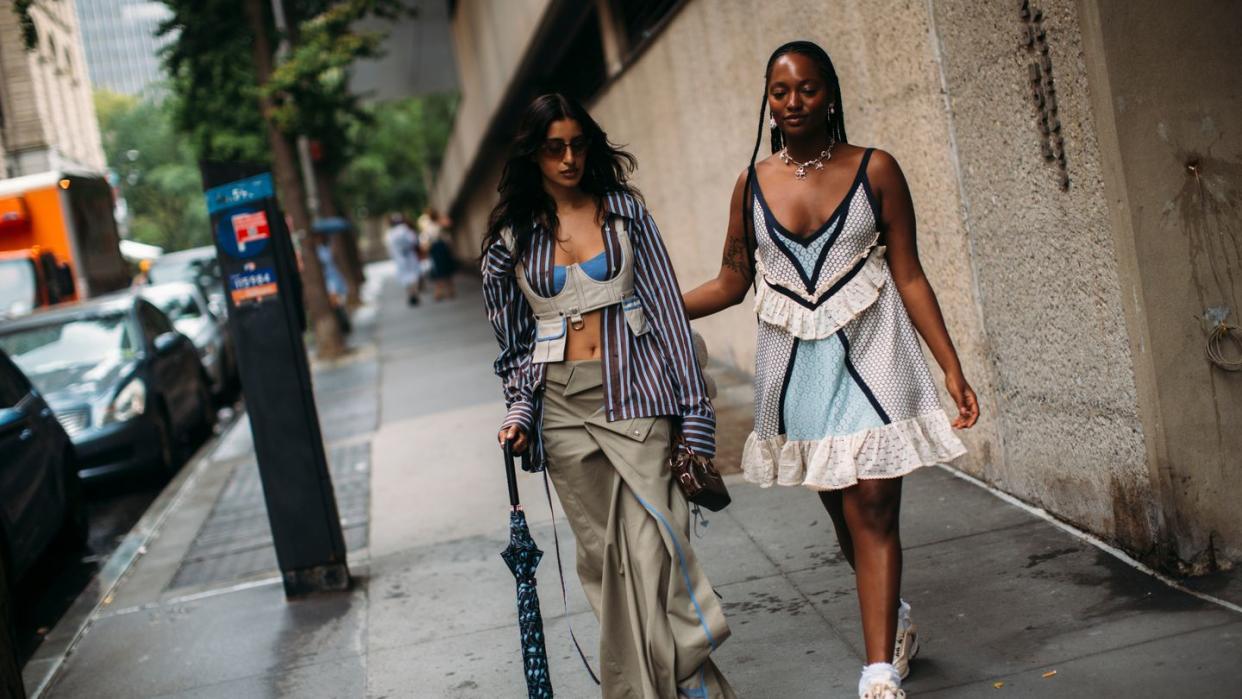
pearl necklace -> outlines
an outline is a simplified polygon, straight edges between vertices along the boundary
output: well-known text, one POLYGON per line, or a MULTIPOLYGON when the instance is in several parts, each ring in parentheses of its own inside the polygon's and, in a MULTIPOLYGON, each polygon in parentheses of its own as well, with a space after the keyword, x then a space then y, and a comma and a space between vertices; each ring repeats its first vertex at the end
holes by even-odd
POLYGON ((801 180, 805 180, 807 176, 807 167, 813 167, 817 170, 823 171, 823 161, 831 159, 831 153, 836 141, 831 141, 827 149, 821 151, 818 157, 804 163, 796 160, 791 157, 788 152, 787 147, 783 147, 778 155, 786 166, 792 164, 797 166, 794 173, 796 179, 801 180))

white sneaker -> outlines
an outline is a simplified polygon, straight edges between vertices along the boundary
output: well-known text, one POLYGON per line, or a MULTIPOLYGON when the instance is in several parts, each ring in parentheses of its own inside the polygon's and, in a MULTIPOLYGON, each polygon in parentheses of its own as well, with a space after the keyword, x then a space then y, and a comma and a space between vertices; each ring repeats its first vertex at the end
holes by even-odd
POLYGON ((859 685, 859 699, 906 699, 906 693, 900 687, 901 680, 894 666, 888 663, 875 663, 864 667, 859 685))
POLYGON ((909 675, 911 661, 917 656, 919 649, 919 643, 917 627, 910 617, 910 605, 901 599, 898 615, 898 623, 892 662, 902 681, 909 675))

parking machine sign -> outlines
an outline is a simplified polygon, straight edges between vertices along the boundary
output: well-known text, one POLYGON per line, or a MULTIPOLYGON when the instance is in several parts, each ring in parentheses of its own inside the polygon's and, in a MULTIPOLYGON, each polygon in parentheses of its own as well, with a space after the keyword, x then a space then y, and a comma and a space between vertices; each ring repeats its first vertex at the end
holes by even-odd
POLYGON ((237 247, 240 252, 245 253, 247 243, 256 242, 270 238, 270 230, 265 210, 251 212, 239 213, 232 216, 231 221, 237 247))
POLYGON ((228 274, 228 284, 231 297, 236 307, 248 302, 257 302, 276 295, 278 291, 275 272, 272 267, 258 267, 253 263, 247 263, 240 274, 228 274))

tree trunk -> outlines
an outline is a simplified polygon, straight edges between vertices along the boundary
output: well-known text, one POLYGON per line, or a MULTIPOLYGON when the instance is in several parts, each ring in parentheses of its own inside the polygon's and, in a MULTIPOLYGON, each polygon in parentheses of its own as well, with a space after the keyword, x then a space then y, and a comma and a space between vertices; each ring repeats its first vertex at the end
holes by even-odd
MULTIPOLYGON (((361 305, 360 288, 364 280, 356 245, 356 232, 352 230, 331 235, 330 238, 333 257, 346 283, 347 289, 347 308, 352 310, 361 305)), ((326 218, 342 216, 336 204, 333 182, 334 177, 317 164, 314 169, 318 187, 321 214, 326 218)))
MULTIPOLYGON (((270 99, 260 93, 260 110, 263 117, 272 154, 273 168, 282 203, 293 223, 295 240, 300 247, 303 273, 303 294, 314 336, 316 356, 323 359, 332 359, 344 355, 345 347, 341 330, 331 308, 322 270, 311 235, 310 218, 306 205, 305 192, 300 178, 294 149, 288 137, 279 131, 272 119, 273 106, 270 99)), ((263 0, 245 0, 245 11, 254 36, 252 51, 259 87, 266 84, 273 70, 273 58, 267 28, 263 0)))

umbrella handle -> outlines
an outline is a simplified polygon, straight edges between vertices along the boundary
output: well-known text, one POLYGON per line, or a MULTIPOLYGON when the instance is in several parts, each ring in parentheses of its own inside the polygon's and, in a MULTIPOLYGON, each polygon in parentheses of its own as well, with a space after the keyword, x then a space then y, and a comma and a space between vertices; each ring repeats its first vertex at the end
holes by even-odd
POLYGON ((508 488, 511 507, 516 508, 519 506, 519 500, 514 459, 512 442, 506 439, 503 443, 508 488))

